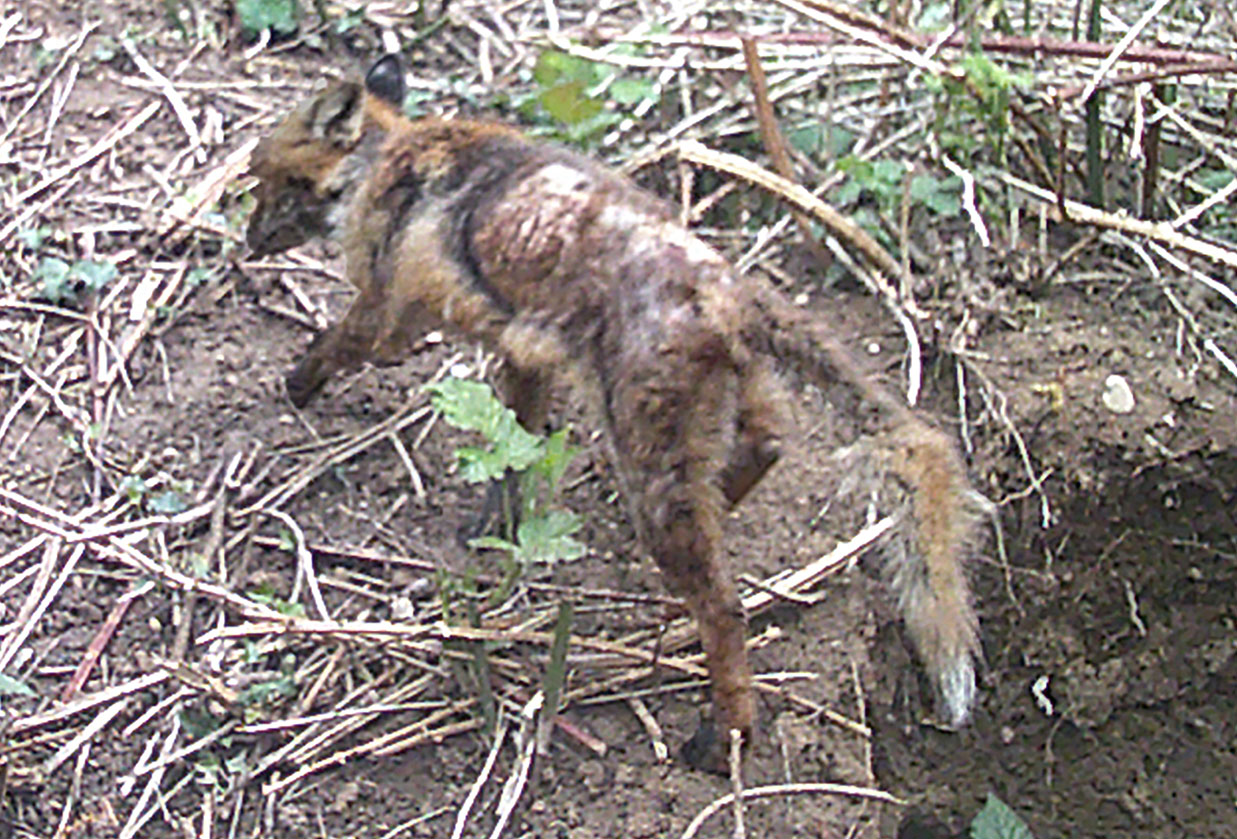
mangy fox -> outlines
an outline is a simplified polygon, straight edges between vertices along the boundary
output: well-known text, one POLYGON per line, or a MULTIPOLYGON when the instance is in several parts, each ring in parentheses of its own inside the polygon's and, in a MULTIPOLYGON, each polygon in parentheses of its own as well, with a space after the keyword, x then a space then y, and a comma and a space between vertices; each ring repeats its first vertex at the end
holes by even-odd
POLYGON ((286 382, 291 401, 301 407, 332 373, 369 361, 396 362, 423 331, 440 327, 482 342, 505 359, 504 398, 528 428, 543 425, 553 380, 567 368, 586 389, 607 429, 616 473, 642 546, 656 559, 670 592, 683 599, 696 622, 707 660, 716 724, 750 736, 755 712, 743 609, 721 551, 723 517, 777 461, 788 418, 788 401, 774 368, 787 365, 820 381, 844 379, 881 407, 889 429, 881 435, 894 474, 910 489, 906 544, 891 576, 909 632, 950 725, 965 723, 974 701, 974 660, 979 654, 976 623, 962 566, 971 527, 963 468, 949 440, 864 378, 824 326, 756 279, 738 276, 721 256, 678 223, 669 205, 581 154, 527 139, 512 128, 483 122, 403 117, 403 72, 398 59, 387 55, 370 68, 364 83, 336 83, 295 109, 253 152, 256 204, 247 240, 256 256, 279 252, 317 236, 331 236, 343 246, 349 280, 360 290, 345 318, 318 336, 286 382))

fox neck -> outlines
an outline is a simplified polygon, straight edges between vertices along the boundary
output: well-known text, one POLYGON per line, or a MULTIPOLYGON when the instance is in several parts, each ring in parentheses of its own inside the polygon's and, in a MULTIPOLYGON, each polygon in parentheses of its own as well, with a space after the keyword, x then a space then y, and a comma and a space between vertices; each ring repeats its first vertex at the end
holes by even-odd
POLYGON ((332 200, 325 216, 325 235, 331 239, 339 242, 345 234, 349 212, 356 200, 359 192, 364 189, 373 166, 380 156, 388 133, 380 127, 374 125, 365 132, 351 151, 344 155, 323 183, 322 192, 332 200))

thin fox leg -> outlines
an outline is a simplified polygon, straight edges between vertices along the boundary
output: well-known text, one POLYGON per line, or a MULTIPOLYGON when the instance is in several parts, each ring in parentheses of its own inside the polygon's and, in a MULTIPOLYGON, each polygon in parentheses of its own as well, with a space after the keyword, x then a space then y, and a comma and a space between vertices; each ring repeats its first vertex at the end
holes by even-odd
POLYGON ((740 372, 739 411, 734 445, 722 473, 722 489, 729 506, 735 507, 781 457, 781 440, 787 425, 788 401, 780 381, 764 364, 750 366, 740 372))
POLYGON ((303 407, 334 373, 357 367, 371 356, 381 301, 376 294, 361 293, 343 319, 318 335, 312 342, 304 355, 286 380, 286 387, 291 402, 298 408, 303 407))
POLYGON ((397 363, 406 357, 414 336, 422 331, 423 317, 420 304, 415 302, 398 309, 392 306, 390 297, 385 289, 371 289, 360 294, 342 319, 318 335, 311 343, 303 357, 285 381, 289 398, 297 408, 303 407, 334 373, 356 368, 367 361, 383 364, 397 363))
POLYGON ((698 628, 709 672, 716 726, 721 730, 738 729, 747 741, 754 722, 755 711, 746 646, 746 622, 743 607, 720 550, 724 499, 721 487, 723 429, 735 423, 732 372, 718 363, 669 355, 624 362, 622 382, 610 389, 608 401, 617 464, 641 540, 658 564, 670 592, 683 599, 698 628), (648 364, 643 370, 634 367, 642 361, 648 364))

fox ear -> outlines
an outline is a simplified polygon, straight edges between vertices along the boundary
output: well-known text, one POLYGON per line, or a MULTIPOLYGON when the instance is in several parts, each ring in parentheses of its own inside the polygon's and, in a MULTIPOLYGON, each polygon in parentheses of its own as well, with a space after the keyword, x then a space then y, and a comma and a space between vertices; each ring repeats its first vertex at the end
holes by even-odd
POLYGON ((368 93, 398 108, 402 106, 405 95, 405 87, 403 67, 397 54, 389 53, 377 60, 367 73, 365 79, 365 87, 368 93))
POLYGON ((399 108, 403 103, 403 66, 397 53, 389 52, 376 61, 365 76, 365 88, 370 94, 399 108))
POLYGON ((360 86, 354 83, 343 83, 331 87, 314 100, 308 116, 308 127, 314 137, 328 142, 338 147, 350 147, 360 138, 364 117, 363 92, 360 86))

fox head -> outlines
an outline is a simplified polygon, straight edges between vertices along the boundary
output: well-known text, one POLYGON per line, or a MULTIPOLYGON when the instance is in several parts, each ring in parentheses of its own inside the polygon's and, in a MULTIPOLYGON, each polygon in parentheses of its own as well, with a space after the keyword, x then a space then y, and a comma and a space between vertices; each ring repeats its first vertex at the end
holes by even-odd
POLYGON ((395 54, 380 58, 366 74, 364 83, 336 82, 296 108, 273 132, 258 143, 251 157, 249 173, 259 180, 253 191, 256 203, 247 228, 246 241, 254 257, 279 253, 329 231, 329 213, 344 192, 348 173, 340 172, 342 162, 354 151, 369 127, 389 128, 399 117, 404 94, 403 68, 395 54))

